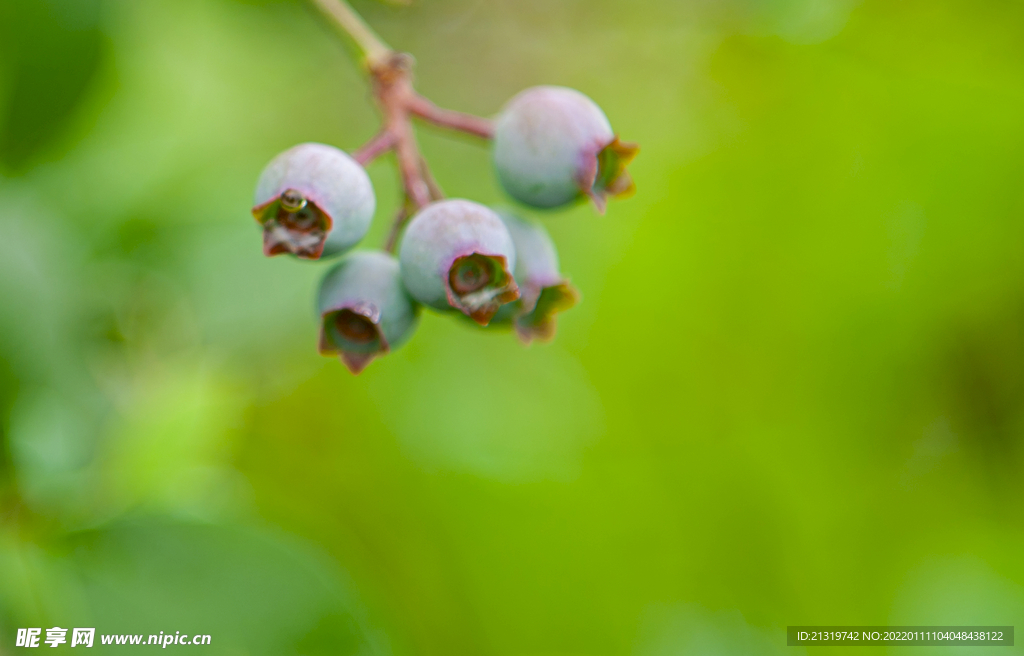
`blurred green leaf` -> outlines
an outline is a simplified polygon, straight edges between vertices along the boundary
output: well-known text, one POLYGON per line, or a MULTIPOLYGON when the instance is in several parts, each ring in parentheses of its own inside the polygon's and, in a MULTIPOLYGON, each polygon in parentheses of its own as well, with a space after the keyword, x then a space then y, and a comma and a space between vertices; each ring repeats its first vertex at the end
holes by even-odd
POLYGON ((99 653, 150 650, 154 647, 101 646, 100 634, 210 634, 212 653, 287 654, 339 654, 357 656, 387 653, 387 647, 368 625, 364 610, 345 574, 313 546, 275 532, 257 529, 145 520, 119 522, 102 529, 73 534, 48 553, 26 544, 13 551, 0 540, 0 630, 5 630, 5 642, 12 625, 3 622, 4 598, 11 600, 37 586, 46 587, 46 593, 12 614, 17 626, 77 626, 97 628, 94 647, 99 653))
POLYGON ((0 164, 11 170, 23 170, 38 151, 58 141, 84 100, 102 64, 105 50, 105 38, 101 28, 102 0, 6 0, 0 8, 0 55, 4 60, 6 87, 0 96, 0 164))

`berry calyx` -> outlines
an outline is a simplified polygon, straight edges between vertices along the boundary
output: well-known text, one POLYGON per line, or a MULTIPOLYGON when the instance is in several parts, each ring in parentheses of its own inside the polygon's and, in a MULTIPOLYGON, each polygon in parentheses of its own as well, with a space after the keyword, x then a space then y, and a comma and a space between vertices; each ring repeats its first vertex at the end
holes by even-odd
POLYGON ((528 344, 535 339, 542 341, 550 341, 555 337, 557 326, 556 315, 572 308, 579 302, 580 295, 576 288, 566 281, 542 288, 531 310, 519 314, 514 320, 515 329, 518 336, 523 343, 528 344))
POLYGON ((285 253, 290 253, 304 259, 318 259, 322 254, 327 234, 332 226, 332 220, 314 204, 309 203, 305 198, 293 190, 288 190, 294 193, 286 199, 284 193, 277 203, 272 203, 262 214, 264 255, 269 256, 285 253))
POLYGON ((580 187, 601 213, 605 211, 608 196, 625 199, 635 193, 636 188, 635 183, 626 168, 639 152, 639 145, 632 143, 623 142, 616 136, 613 141, 599 151, 595 159, 596 165, 593 177, 586 175, 582 181, 580 187))
POLYGON ((323 314, 320 348, 320 353, 327 355, 336 354, 352 373, 358 374, 378 355, 386 354, 390 349, 377 324, 380 314, 379 310, 373 304, 366 304, 362 307, 347 308, 323 314))
POLYGON ((512 323, 520 340, 528 345, 533 340, 550 341, 556 333, 556 315, 573 307, 578 303, 580 297, 578 292, 560 272, 557 251, 553 242, 544 227, 539 222, 527 220, 507 210, 499 210, 498 214, 506 226, 513 240, 517 256, 514 274, 521 293, 520 299, 506 309, 502 308, 499 320, 512 323))
POLYGON ((491 264, 484 256, 475 253, 471 255, 459 258, 454 262, 450 270, 449 283, 454 293, 461 295, 472 293, 487 285, 492 279, 491 270, 491 264))
POLYGON ((356 344, 367 344, 380 339, 380 333, 376 326, 370 318, 359 314, 354 310, 346 308, 336 313, 333 319, 334 327, 340 336, 349 342, 356 344))
POLYGON ((461 310, 478 324, 486 326, 502 305, 515 301, 519 296, 519 291, 514 279, 508 272, 506 258, 499 256, 491 256, 474 253, 467 257, 458 258, 449 270, 449 301, 452 306, 461 310))

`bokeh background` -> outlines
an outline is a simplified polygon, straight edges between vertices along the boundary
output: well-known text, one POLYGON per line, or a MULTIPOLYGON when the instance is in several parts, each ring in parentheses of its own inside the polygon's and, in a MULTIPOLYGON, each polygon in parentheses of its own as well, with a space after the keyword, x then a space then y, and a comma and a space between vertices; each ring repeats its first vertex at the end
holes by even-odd
MULTIPOLYGON (((419 89, 441 105, 490 116, 519 89, 542 83, 578 87, 603 106, 620 135, 643 145, 633 170, 640 191, 599 217, 587 206, 544 216, 584 302, 562 317, 556 342, 523 349, 512 336, 428 313, 411 343, 353 378, 339 362, 317 356, 313 296, 324 265, 261 256, 259 233, 248 211, 257 174, 274 153, 304 140, 354 149, 374 133, 377 121, 361 72, 332 28, 301 2, 217 0, 3 0, 0 17, 0 654, 13 654, 17 627, 96 627, 98 633, 209 633, 204 653, 554 656, 792 654, 829 650, 784 647, 788 624, 1024 624, 1024 4, 991 0, 419 0, 409 7, 353 2, 390 44, 417 56, 419 89)), ((482 144, 423 129, 420 143, 447 193, 484 202, 503 202, 482 144)), ((380 206, 367 246, 379 245, 398 200, 393 161, 370 166, 380 206)))

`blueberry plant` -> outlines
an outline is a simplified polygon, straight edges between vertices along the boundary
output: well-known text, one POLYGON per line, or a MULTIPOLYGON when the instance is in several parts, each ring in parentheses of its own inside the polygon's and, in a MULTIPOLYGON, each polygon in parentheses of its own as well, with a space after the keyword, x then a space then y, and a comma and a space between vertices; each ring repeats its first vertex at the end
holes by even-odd
POLYGON ((264 255, 288 254, 302 259, 317 260, 345 254, 366 237, 376 208, 376 198, 364 165, 389 151, 395 154, 404 197, 382 250, 357 251, 344 256, 323 278, 318 297, 320 320, 319 352, 338 356, 353 373, 407 340, 416 327, 420 306, 462 315, 479 325, 510 325, 524 343, 553 338, 556 314, 577 304, 579 293, 560 272, 556 248, 543 225, 506 209, 496 210, 466 199, 445 199, 418 148, 412 118, 491 141, 496 177, 509 196, 525 206, 541 209, 563 208, 588 198, 603 214, 607 197, 631 194, 635 187, 625 168, 639 149, 618 139, 601 109, 583 93, 551 85, 528 88, 511 99, 494 121, 438 107, 414 90, 411 55, 391 50, 344 0, 311 0, 350 39, 359 51, 382 116, 382 128, 369 142, 350 155, 332 146, 314 143, 299 144, 273 158, 259 177, 252 212, 262 229, 264 255))

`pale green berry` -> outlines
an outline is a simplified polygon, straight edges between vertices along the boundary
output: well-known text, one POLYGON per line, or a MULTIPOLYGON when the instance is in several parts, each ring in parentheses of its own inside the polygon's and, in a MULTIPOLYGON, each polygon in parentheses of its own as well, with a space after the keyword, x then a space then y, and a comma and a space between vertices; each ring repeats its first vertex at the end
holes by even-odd
POLYGON ((501 306, 518 298, 519 292, 512 274, 516 258, 511 236, 500 218, 488 207, 466 200, 445 200, 428 205, 410 220, 399 251, 403 283, 415 300, 437 309, 446 310, 453 309, 463 313, 482 325, 486 325, 501 306))
POLYGON ((321 318, 320 353, 327 355, 337 354, 353 373, 358 373, 375 358, 399 346, 407 340, 417 324, 418 307, 402 287, 399 263, 392 255, 379 251, 358 251, 347 256, 327 273, 321 284, 318 299, 318 310, 321 318))
POLYGON ((347 154, 335 147, 314 143, 306 143, 294 147, 276 156, 263 171, 257 184, 253 214, 263 227, 264 254, 270 256, 288 252, 302 259, 315 259, 339 254, 352 248, 363 238, 369 229, 375 208, 374 191, 365 170, 347 154))
POLYGON ((523 91, 510 100, 497 119, 495 126, 493 159, 499 182, 512 197, 525 204, 540 208, 562 207, 583 197, 590 197, 602 212, 608 195, 625 195, 634 191, 633 181, 624 168, 639 150, 636 146, 619 141, 601 108, 584 94, 569 88, 553 86, 538 86, 523 91))

